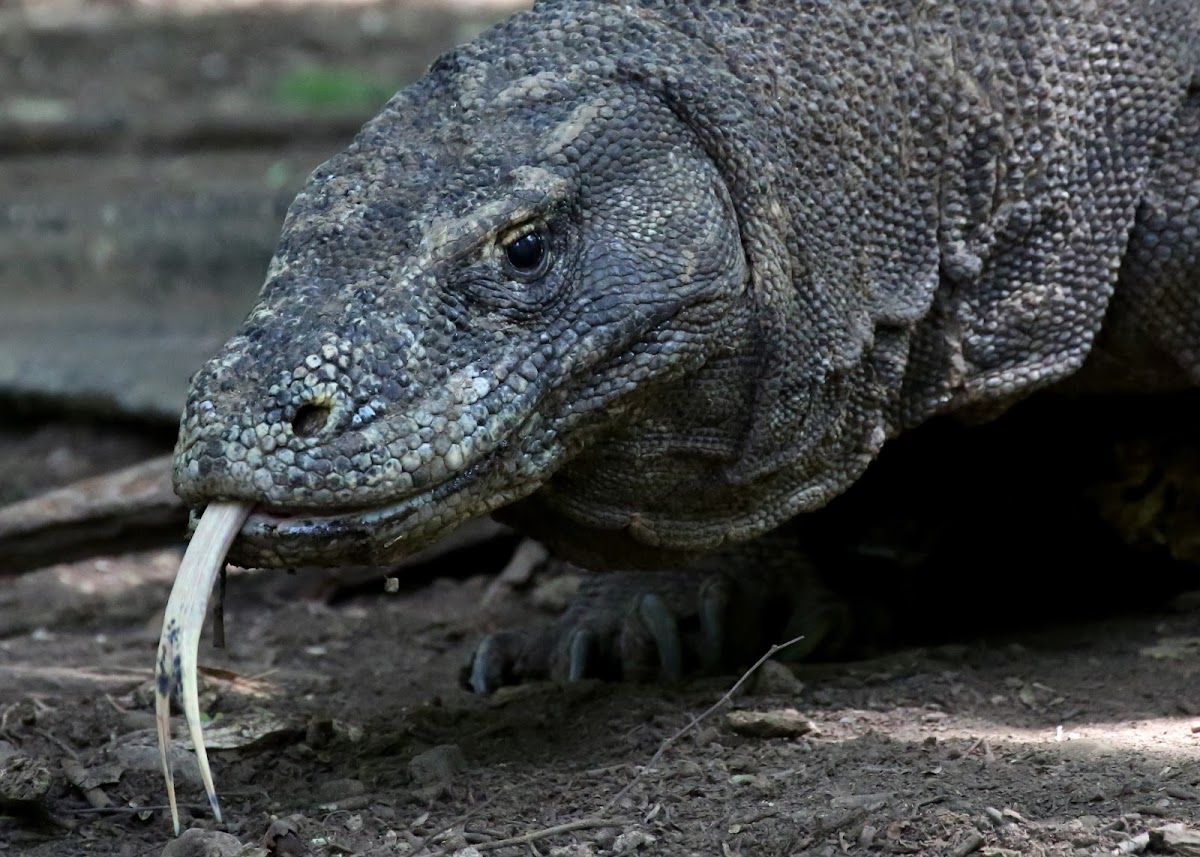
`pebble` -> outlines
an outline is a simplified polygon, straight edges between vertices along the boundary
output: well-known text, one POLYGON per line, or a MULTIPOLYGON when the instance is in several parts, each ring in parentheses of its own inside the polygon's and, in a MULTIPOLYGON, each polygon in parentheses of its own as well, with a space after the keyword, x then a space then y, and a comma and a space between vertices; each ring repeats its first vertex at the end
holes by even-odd
POLYGON ((644 846, 652 845, 657 839, 652 835, 635 829, 619 834, 613 844, 613 853, 618 855, 635 853, 644 846))
POLYGON ((752 737, 766 738, 785 737, 799 737, 814 731, 815 727, 811 721, 793 708, 768 711, 754 711, 742 710, 729 712, 725 717, 730 728, 736 733, 752 737))
POLYGON ((318 804, 335 803, 343 801, 347 798, 362 796, 366 791, 365 785, 361 781, 354 779, 335 779, 321 783, 316 790, 316 799, 318 804))
POLYGON ((16 804, 43 804, 51 786, 53 778, 47 766, 34 758, 18 753, 8 757, 0 767, 0 797, 6 802, 16 804))
MULTIPOLYGON (((116 747, 112 754, 115 759, 125 770, 141 772, 161 773, 162 769, 158 747, 147 745, 131 744, 116 747)), ((183 783, 190 786, 199 787, 203 785, 195 755, 179 746, 172 744, 168 751, 176 783, 183 783)))
POLYGON ((458 745, 439 745, 417 755, 410 760, 408 770, 414 784, 418 786, 428 786, 450 781, 456 773, 466 767, 465 757, 458 745))
POLYGON ((774 660, 767 660, 760 666, 755 674, 750 694, 757 696, 780 696, 795 697, 800 695, 804 688, 804 684, 795 675, 791 668, 785 664, 774 660))
POLYGON ((161 857, 267 857, 267 851, 261 847, 244 845, 233 835, 219 831, 192 828, 183 832, 180 837, 169 842, 161 853, 161 857))

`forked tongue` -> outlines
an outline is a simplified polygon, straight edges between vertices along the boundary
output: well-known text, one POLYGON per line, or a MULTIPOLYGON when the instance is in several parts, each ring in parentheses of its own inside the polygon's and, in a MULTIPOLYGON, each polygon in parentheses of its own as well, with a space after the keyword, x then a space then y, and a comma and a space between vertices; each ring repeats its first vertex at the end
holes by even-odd
POLYGON ((205 510, 184 555, 166 607, 155 667, 156 718, 160 753, 175 835, 181 832, 169 752, 170 738, 170 702, 172 695, 178 692, 210 805, 217 821, 221 821, 221 813, 206 754, 200 718, 197 685, 198 644, 209 598, 216 578, 224 563, 226 553, 252 508, 251 504, 242 502, 212 502, 205 510))

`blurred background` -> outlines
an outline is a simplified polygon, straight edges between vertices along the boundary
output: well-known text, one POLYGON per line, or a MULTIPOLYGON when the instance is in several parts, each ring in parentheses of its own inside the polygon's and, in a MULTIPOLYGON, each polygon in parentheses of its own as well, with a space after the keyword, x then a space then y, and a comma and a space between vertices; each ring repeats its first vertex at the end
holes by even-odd
POLYGON ((395 90, 418 76, 442 50, 468 40, 518 6, 513 0, 261 2, 222 0, 0 0, 0 393, 24 408, 68 406, 103 415, 175 421, 188 374, 228 336, 256 294, 288 204, 309 170, 342 147, 395 90))
MULTIPOLYGON (((397 89, 418 77, 436 57, 526 4, 509 0, 305 0, 0 0, 0 699, 23 697, 45 680, 44 670, 89 649, 88 633, 118 634, 108 625, 131 620, 139 632, 117 646, 144 658, 140 633, 152 636, 185 541, 187 512, 172 494, 169 459, 190 376, 227 339, 254 303, 289 203, 312 169, 342 148, 397 89), (65 647, 17 651, 25 642, 57 636, 65 647)), ((323 572, 272 579, 319 600, 381 589, 379 569, 344 569, 340 577, 323 572)), ((479 521, 470 544, 502 532, 498 525, 479 521)), ((469 557, 443 573, 475 570, 469 557)), ((491 571, 507 558, 492 548, 491 571)))
POLYGON ((189 376, 228 336, 253 303, 287 206, 308 172, 339 149, 398 88, 417 77, 440 52, 467 40, 523 4, 510 0, 326 0, 322 2, 218 0, 0 0, 0 477, 0 503, 9 503, 51 486, 168 450, 189 376))

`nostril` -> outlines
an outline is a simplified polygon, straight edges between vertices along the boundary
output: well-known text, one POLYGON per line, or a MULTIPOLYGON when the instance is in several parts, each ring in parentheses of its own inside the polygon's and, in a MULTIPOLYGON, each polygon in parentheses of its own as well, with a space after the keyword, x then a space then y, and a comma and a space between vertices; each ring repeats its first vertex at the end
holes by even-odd
POLYGON ((293 432, 299 437, 304 438, 312 437, 320 433, 326 427, 332 409, 325 405, 305 404, 298 409, 292 423, 293 432))

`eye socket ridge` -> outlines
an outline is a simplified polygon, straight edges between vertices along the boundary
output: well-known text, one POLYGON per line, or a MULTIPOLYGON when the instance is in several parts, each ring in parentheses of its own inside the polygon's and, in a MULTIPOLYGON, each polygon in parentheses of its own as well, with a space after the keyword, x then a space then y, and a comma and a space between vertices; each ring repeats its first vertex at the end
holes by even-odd
POLYGON ((551 266, 552 252, 549 230, 543 221, 532 221, 515 227, 501 234, 497 243, 501 260, 506 273, 512 278, 524 281, 534 280, 545 275, 551 266))

